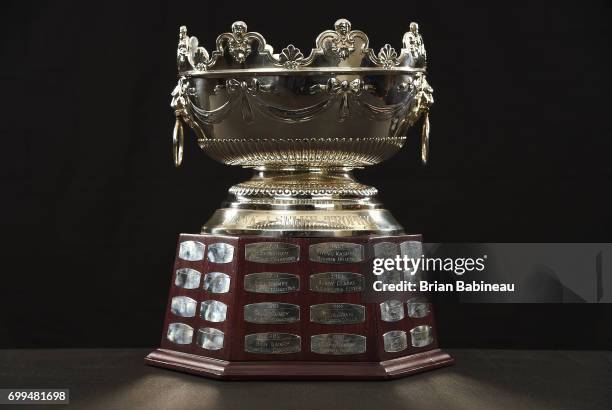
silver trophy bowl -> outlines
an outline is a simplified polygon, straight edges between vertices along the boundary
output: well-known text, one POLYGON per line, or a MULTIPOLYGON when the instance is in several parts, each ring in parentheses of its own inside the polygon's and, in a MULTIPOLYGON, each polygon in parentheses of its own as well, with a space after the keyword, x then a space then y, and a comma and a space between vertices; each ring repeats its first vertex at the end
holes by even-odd
POLYGON ((199 146, 211 157, 226 164, 254 168, 254 179, 232 186, 228 199, 203 228, 203 232, 222 234, 247 234, 277 236, 348 236, 362 234, 402 234, 402 228, 376 199, 376 189, 359 183, 351 175, 352 169, 378 163, 395 154, 404 144, 406 131, 423 117, 421 151, 423 163, 427 161, 429 138, 429 108, 433 102, 432 89, 426 81, 426 53, 418 25, 412 22, 403 37, 403 46, 399 52, 387 43, 377 52, 370 48, 368 38, 362 31, 352 30, 349 20, 339 19, 332 30, 323 31, 316 39, 315 46, 307 56, 291 44, 276 54, 260 33, 248 32, 245 22, 234 22, 231 31, 217 37, 215 50, 210 54, 181 26, 177 56, 179 80, 172 94, 172 106, 176 115, 173 143, 175 165, 180 165, 183 157, 183 123, 189 125, 196 134, 199 146))

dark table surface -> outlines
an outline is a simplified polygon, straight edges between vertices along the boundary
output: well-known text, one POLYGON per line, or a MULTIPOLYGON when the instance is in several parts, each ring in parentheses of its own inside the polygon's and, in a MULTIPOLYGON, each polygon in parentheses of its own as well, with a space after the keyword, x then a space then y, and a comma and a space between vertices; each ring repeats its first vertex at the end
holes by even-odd
POLYGON ((393 381, 362 382, 348 381, 304 382, 290 381, 244 382, 216 381, 144 365, 143 358, 149 350, 139 349, 112 350, 108 349, 78 350, 0 350, 0 387, 38 388, 45 387, 70 388, 70 408, 105 409, 277 409, 398 409, 407 408, 444 409, 451 408, 468 409, 595 408, 612 409, 612 352, 590 351, 450 350, 457 363, 453 366, 393 381))

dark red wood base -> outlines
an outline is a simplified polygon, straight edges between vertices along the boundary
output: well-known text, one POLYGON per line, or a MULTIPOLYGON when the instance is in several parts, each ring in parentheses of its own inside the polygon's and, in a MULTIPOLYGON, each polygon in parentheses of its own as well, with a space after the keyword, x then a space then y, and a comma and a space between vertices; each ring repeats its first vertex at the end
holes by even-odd
MULTIPOLYGON (((420 258, 421 235, 374 236, 370 235, 346 238, 281 238, 182 234, 179 240, 160 347, 144 360, 148 364, 219 379, 392 379, 451 364, 451 357, 439 349, 433 307, 428 303, 414 303, 424 295, 414 293, 384 293, 372 292, 374 259, 413 252, 415 245, 420 258)), ((407 280, 404 272, 392 271, 386 280, 407 280)))
POLYGON ((379 380, 386 380, 398 378, 438 368, 452 364, 453 360, 448 354, 439 349, 429 351, 382 362, 338 362, 274 361, 232 362, 158 348, 144 359, 147 364, 217 379, 232 380, 379 380))

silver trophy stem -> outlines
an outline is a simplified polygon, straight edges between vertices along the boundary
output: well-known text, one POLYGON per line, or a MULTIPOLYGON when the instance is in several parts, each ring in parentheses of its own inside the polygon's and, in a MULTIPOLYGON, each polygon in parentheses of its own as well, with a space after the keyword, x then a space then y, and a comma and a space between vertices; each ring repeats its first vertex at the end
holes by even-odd
POLYGON ((202 233, 272 236, 315 236, 322 237, 353 236, 367 234, 401 234, 404 230, 376 198, 377 190, 355 181, 349 168, 302 168, 268 169, 261 167, 256 169, 253 178, 230 188, 228 200, 222 206, 202 228, 202 233))

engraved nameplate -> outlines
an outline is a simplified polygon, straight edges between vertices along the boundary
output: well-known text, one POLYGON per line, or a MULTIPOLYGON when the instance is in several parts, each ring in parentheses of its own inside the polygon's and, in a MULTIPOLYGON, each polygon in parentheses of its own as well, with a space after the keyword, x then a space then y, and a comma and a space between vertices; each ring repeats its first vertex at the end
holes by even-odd
POLYGON ((262 272, 244 275, 244 288, 247 292, 270 294, 280 294, 294 292, 298 291, 300 286, 300 280, 298 275, 286 273, 268 272, 262 272))
POLYGON ((332 264, 339 264, 361 262, 363 259, 363 246, 359 244, 342 242, 324 242, 326 243, 321 243, 310 245, 309 250, 309 257, 311 261, 332 264))
POLYGON ((364 278, 361 274, 349 272, 325 272, 311 275, 310 278, 310 290, 314 292, 329 293, 348 293, 361 292, 364 288, 364 278))
POLYGON ((294 244, 281 242, 261 242, 257 243, 250 243, 245 246, 245 257, 247 261, 261 263, 275 264, 295 262, 299 260, 299 246, 294 244))
POLYGON ((245 351, 250 353, 265 354, 281 354, 296 353, 301 351, 301 337, 293 334, 287 333, 266 332, 262 333, 249 334, 245 336, 245 351))
POLYGON ((361 323, 365 321, 365 306, 355 304, 343 303, 324 303, 310 306, 310 321, 315 323, 326 324, 348 324, 361 323))
POLYGON ((249 304, 244 306, 244 320, 247 322, 261 324, 280 324, 293 323, 299 321, 300 317, 300 307, 297 305, 287 303, 269 302, 263 302, 259 303, 249 304))
POLYGON ((390 331, 383 334, 384 348, 385 352, 399 352, 404 350, 408 347, 406 331, 401 331, 397 330, 395 331, 390 331))
POLYGON ((337 355, 343 355, 360 354, 366 352, 366 337, 361 335, 353 334, 336 333, 334 334, 321 334, 311 336, 311 351, 318 354, 337 355))

